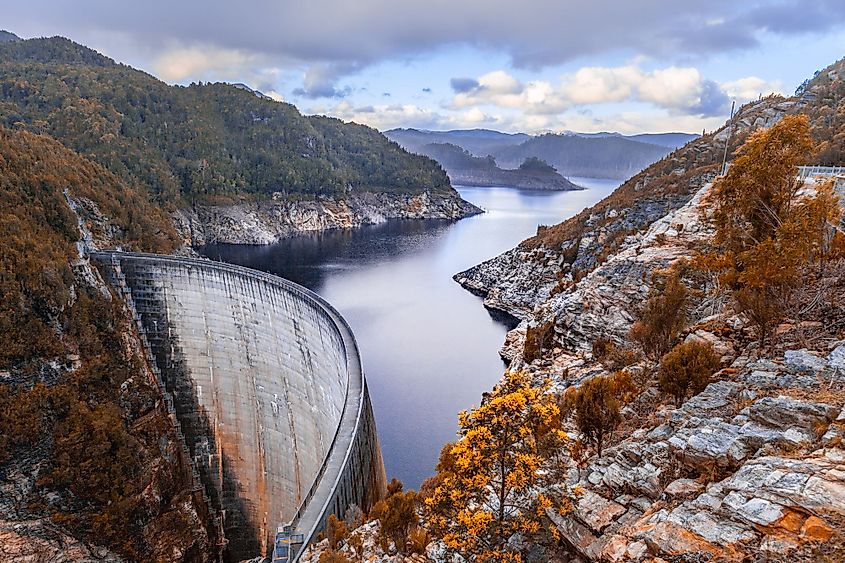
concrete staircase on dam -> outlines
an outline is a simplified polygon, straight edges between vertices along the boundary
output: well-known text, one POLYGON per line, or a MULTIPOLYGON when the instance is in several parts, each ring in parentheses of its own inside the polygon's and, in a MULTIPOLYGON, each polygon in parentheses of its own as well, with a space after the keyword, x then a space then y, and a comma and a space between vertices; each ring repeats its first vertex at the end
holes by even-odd
POLYGON ((353 503, 366 510, 385 493, 385 474, 372 410, 357 344, 347 323, 327 302, 309 290, 276 276, 220 262, 167 256, 101 251, 90 256, 112 286, 123 295, 135 318, 161 389, 181 433, 198 492, 202 494, 213 523, 216 516, 221 543, 226 543, 225 560, 239 560, 272 553, 278 531, 301 536, 305 546, 314 541, 331 513, 342 517, 353 503))

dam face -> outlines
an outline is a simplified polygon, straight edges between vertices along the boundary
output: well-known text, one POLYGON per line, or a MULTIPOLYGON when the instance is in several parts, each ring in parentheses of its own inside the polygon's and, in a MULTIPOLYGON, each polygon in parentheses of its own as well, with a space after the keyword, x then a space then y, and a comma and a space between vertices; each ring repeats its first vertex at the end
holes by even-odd
POLYGON ((91 255, 112 285, 124 294, 149 345, 166 399, 171 401, 192 462, 213 510, 220 514, 227 560, 236 561, 270 553, 278 527, 288 524, 310 544, 332 512, 341 518, 349 507, 356 504, 365 511, 385 493, 385 475, 371 407, 355 339, 342 317, 316 294, 281 278, 240 267, 210 261, 114 252, 91 255))

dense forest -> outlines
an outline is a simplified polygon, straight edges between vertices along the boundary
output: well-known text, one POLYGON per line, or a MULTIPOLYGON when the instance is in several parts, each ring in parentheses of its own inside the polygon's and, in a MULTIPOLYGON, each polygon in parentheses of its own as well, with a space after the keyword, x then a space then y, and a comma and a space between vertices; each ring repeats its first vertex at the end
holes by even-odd
POLYGON ((293 105, 268 100, 228 84, 193 84, 187 87, 170 86, 145 73, 115 62, 92 50, 63 38, 0 42, 0 125, 49 135, 107 168, 125 181, 146 186, 158 201, 180 205, 193 202, 221 203, 268 197, 277 192, 290 195, 344 195, 350 190, 413 192, 450 189, 448 179, 438 165, 426 157, 409 154, 372 128, 323 117, 303 117, 293 105))

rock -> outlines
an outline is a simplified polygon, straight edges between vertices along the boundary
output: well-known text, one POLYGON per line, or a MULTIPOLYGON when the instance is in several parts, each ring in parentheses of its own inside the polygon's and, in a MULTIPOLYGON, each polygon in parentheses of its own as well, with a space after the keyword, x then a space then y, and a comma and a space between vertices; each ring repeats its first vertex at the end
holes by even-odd
POLYGON ((805 522, 801 529, 801 536, 810 541, 826 541, 832 537, 834 531, 822 520, 815 516, 810 516, 805 522))
POLYGON ((567 543, 573 547, 578 554, 591 560, 599 555, 596 551, 594 544, 597 540, 596 536, 591 533, 589 529, 568 515, 561 515, 552 509, 548 509, 547 514, 552 522, 558 529, 567 543))
POLYGON ((783 517, 783 507, 761 498, 753 498, 737 508, 737 514, 753 523, 764 526, 768 526, 783 517))
POLYGON ((829 367, 839 370, 845 370, 845 343, 836 347, 829 355, 827 359, 829 367))
POLYGON ((575 511, 578 518, 595 532, 601 533, 607 526, 613 522, 615 518, 626 512, 626 508, 616 502, 610 501, 586 489, 578 500, 575 511))
POLYGON ((690 479, 677 479, 669 484, 663 492, 671 499, 687 498, 696 495, 704 490, 704 486, 696 480, 690 479))
POLYGON ((645 542, 653 552, 671 557, 682 556, 689 558, 693 556, 730 559, 734 551, 727 548, 721 548, 709 542, 680 526, 669 522, 661 522, 648 528, 639 535, 639 539, 645 542))
POLYGON ((760 399, 749 408, 748 416, 752 420, 769 427, 785 430, 795 428, 811 432, 815 432, 819 425, 831 423, 838 414, 838 408, 822 403, 808 403, 784 396, 780 396, 776 398, 768 397, 760 399))
POLYGON ((789 350, 784 353, 784 358, 785 366, 791 373, 806 374, 814 374, 824 369, 827 365, 827 361, 804 349, 798 350, 789 350))

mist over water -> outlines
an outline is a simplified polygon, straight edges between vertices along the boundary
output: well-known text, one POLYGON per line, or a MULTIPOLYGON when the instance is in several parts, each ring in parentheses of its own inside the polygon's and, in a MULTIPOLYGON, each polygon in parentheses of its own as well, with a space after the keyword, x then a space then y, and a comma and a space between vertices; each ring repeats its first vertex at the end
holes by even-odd
POLYGON ((570 178, 589 189, 575 192, 524 191, 508 188, 457 188, 463 198, 486 210, 485 214, 455 222, 416 220, 392 221, 381 225, 295 237, 270 246, 209 245, 200 250, 206 256, 283 276, 314 290, 333 304, 350 323, 360 346, 388 474, 414 489, 432 473, 442 444, 455 439, 458 411, 477 405, 483 392, 490 390, 505 369, 498 353, 508 327, 487 312, 480 298, 469 293, 452 280, 452 275, 509 249, 536 232, 537 225, 558 223, 607 196, 620 182, 610 180, 570 178))

